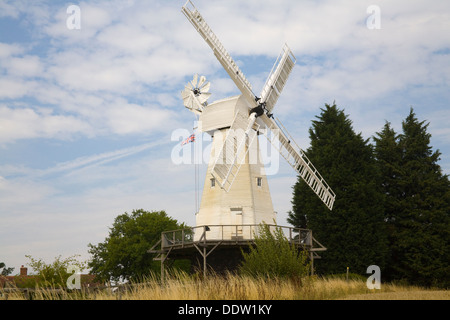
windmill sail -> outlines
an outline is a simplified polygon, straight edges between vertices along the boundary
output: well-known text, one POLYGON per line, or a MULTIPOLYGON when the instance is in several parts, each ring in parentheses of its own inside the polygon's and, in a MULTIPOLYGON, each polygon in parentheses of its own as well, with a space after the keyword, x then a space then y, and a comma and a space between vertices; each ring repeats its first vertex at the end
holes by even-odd
POLYGON ((285 44, 280 55, 275 63, 273 68, 270 74, 262 91, 261 96, 261 102, 265 103, 265 107, 267 112, 271 113, 283 89, 294 66, 296 62, 296 59, 287 45, 285 44))
POLYGON ((289 139, 287 135, 283 132, 275 121, 267 116, 263 116, 262 118, 266 126, 267 130, 261 130, 274 147, 277 148, 280 153, 285 159, 289 163, 329 209, 332 210, 335 199, 335 194, 301 149, 297 146, 294 147, 295 143, 292 139, 289 139), (270 129, 272 135, 269 137, 267 129, 270 129))
MULTIPOLYGON (((238 114, 234 120, 225 143, 213 169, 213 175, 219 183, 222 188, 228 192, 241 166, 238 162, 244 159, 254 138, 257 134, 254 128, 255 124, 259 127, 256 121, 256 114, 252 113, 249 117, 238 114), (238 138, 243 142, 238 149, 239 153, 234 157, 229 158, 226 163, 217 163, 223 159, 223 154, 230 153, 226 148, 231 148, 234 139, 232 135, 242 135, 238 138), (240 153, 245 146, 247 151, 243 156, 240 153), (243 139, 246 135, 249 139, 243 139), (245 131, 245 135, 241 134, 245 131)), ((285 45, 270 74, 262 92, 261 101, 265 106, 267 113, 272 111, 291 72, 295 64, 296 60, 288 46, 285 45)), ((263 117, 267 117, 264 113, 263 117)))
POLYGON ((251 84, 246 78, 235 62, 206 22, 190 0, 182 7, 182 11, 187 18, 211 48, 219 61, 227 72, 230 77, 243 94, 249 103, 256 106, 255 96, 253 93, 251 84))
MULTIPOLYGON (((270 138, 267 132, 264 133, 271 143, 277 148, 280 153, 327 206, 331 210, 335 200, 335 195, 331 189, 300 148, 294 148, 291 141, 272 118, 271 113, 281 93, 296 62, 295 57, 287 45, 285 45, 272 70, 263 88, 260 98, 255 97, 249 82, 221 43, 190 0, 182 8, 183 13, 210 47, 219 61, 241 92, 248 103, 249 113, 238 111, 233 121, 218 155, 215 160, 211 173, 223 189, 228 192, 236 177, 242 164, 245 159, 262 123, 273 133, 275 133, 274 137, 270 138), (257 118, 261 118, 263 122, 258 124, 257 118)), ((191 100, 192 94, 188 94, 191 88, 187 87, 183 96, 187 105, 191 104, 190 109, 194 112, 201 112, 197 99, 193 104, 191 100)), ((204 95, 206 100, 210 95, 204 95)))
MULTIPOLYGON (((223 145, 218 155, 216 155, 215 161, 211 173, 222 188, 228 192, 232 185, 242 165, 245 161, 250 148, 257 135, 257 131, 251 129, 247 134, 246 132, 248 121, 248 114, 238 111, 224 141, 223 145)), ((255 124, 258 130, 260 125, 255 124)))

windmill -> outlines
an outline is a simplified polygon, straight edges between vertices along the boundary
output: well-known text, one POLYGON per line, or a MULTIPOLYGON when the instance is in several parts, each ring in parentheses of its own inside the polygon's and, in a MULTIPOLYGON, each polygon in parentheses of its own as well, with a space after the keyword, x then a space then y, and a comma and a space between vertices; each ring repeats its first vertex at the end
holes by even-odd
POLYGON ((285 44, 269 75, 260 95, 255 95, 249 82, 191 1, 188 0, 182 8, 183 13, 210 47, 218 60, 241 92, 239 96, 232 97, 208 104, 210 85, 206 78, 195 75, 193 81, 188 83, 182 93, 184 106, 199 117, 199 130, 210 134, 213 138, 210 160, 208 166, 200 208, 196 218, 196 226, 234 225, 227 230, 221 229, 215 233, 210 227, 209 239, 216 237, 222 239, 226 237, 244 239, 252 237, 237 226, 257 224, 262 222, 271 223, 276 220, 264 167, 260 159, 258 134, 263 134, 297 173, 310 187, 331 211, 335 200, 335 194, 313 165, 280 123, 273 115, 273 110, 295 64, 296 59, 289 47, 285 44))

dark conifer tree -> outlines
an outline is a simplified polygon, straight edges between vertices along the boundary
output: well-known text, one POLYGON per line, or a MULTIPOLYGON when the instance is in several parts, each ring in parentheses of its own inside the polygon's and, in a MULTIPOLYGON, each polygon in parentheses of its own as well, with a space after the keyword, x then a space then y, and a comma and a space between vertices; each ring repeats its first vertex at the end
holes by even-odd
POLYGON ((387 123, 382 132, 377 134, 375 150, 382 176, 382 186, 386 197, 385 216, 388 228, 390 253, 385 275, 390 279, 405 279, 409 282, 420 285, 448 287, 450 283, 448 275, 450 271, 450 187, 448 176, 444 175, 440 167, 437 163, 440 156, 439 150, 433 152, 430 143, 431 134, 427 132, 428 125, 425 121, 419 122, 412 108, 410 113, 403 123, 403 133, 397 137, 387 123))
POLYGON ((393 266, 398 264, 397 258, 398 256, 392 249, 392 244, 397 242, 395 227, 395 222, 401 207, 401 199, 403 194, 399 186, 399 181, 402 177, 401 163, 402 155, 402 151, 398 142, 399 136, 387 121, 381 132, 377 133, 374 138, 375 144, 375 155, 381 176, 381 186, 385 197, 384 202, 384 220, 386 224, 386 230, 390 249, 386 257, 386 265, 383 271, 383 278, 389 280, 393 272, 393 266))
POLYGON ((315 264, 316 271, 320 273, 342 273, 346 271, 346 266, 356 273, 364 274, 368 266, 374 264, 384 268, 387 249, 387 242, 384 221, 384 210, 383 195, 380 185, 380 177, 374 157, 372 147, 361 135, 354 132, 351 120, 334 104, 326 105, 310 130, 311 145, 306 154, 337 195, 333 210, 329 211, 304 182, 300 177, 296 183, 292 200, 293 210, 289 214, 288 222, 295 226, 312 229, 314 237, 326 247, 327 251, 319 253, 323 258, 315 264))

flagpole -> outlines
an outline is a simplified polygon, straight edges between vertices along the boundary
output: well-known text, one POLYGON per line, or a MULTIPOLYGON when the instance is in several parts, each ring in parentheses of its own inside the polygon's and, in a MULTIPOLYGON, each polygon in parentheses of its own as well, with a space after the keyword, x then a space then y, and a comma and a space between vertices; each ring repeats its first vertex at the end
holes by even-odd
MULTIPOLYGON (((197 148, 198 143, 195 143, 196 142, 194 137, 194 139, 194 163, 195 168, 194 172, 195 176, 195 213, 197 214, 199 210, 199 197, 198 192, 199 194, 198 185, 199 176, 198 159, 198 146, 197 148)), ((196 129, 198 126, 198 118, 197 121, 194 126, 193 130, 193 134, 195 138, 196 135, 196 129)))

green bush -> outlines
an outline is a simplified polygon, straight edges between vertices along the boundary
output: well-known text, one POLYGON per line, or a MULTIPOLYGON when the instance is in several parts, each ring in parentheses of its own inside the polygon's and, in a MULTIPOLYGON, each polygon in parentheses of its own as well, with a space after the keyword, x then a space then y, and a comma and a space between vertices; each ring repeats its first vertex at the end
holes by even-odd
POLYGON ((68 271, 69 266, 75 266, 81 271, 86 268, 86 263, 78 261, 79 255, 74 255, 64 259, 60 256, 56 257, 54 262, 47 264, 41 259, 36 259, 27 254, 26 256, 31 262, 27 264, 37 272, 36 278, 19 280, 18 287, 33 287, 37 285, 41 287, 66 287, 68 278, 73 274, 68 271))
POLYGON ((308 275, 310 267, 307 251, 296 248, 284 235, 282 229, 278 227, 271 227, 264 223, 260 225, 259 234, 255 234, 255 245, 250 247, 249 252, 242 251, 243 261, 239 270, 242 274, 257 277, 269 277, 290 278, 296 280, 308 275))

